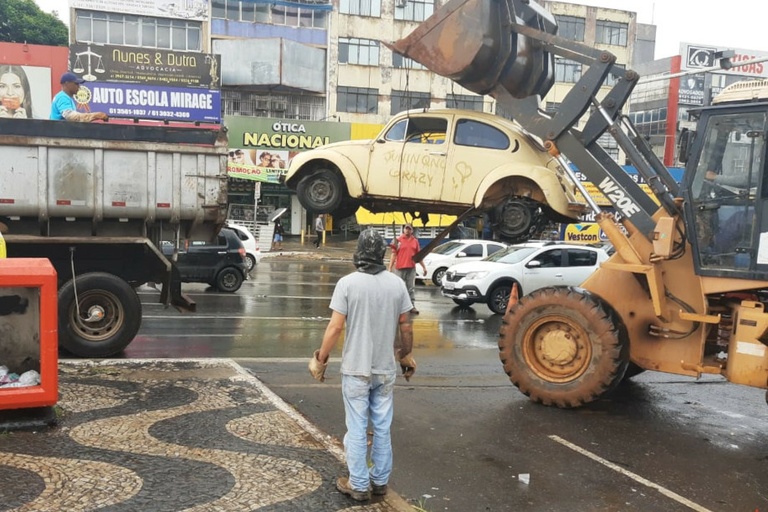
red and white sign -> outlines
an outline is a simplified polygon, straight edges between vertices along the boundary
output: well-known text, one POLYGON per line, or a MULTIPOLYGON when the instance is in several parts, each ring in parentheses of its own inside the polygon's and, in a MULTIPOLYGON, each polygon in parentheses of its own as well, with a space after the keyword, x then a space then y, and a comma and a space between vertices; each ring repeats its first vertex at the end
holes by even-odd
POLYGON ((727 70, 717 71, 733 75, 760 77, 768 77, 768 61, 742 65, 738 63, 768 57, 768 52, 763 51, 721 47, 706 44, 680 43, 681 65, 681 70, 693 70, 707 68, 719 65, 715 53, 732 50, 736 53, 730 59, 734 67, 727 70))

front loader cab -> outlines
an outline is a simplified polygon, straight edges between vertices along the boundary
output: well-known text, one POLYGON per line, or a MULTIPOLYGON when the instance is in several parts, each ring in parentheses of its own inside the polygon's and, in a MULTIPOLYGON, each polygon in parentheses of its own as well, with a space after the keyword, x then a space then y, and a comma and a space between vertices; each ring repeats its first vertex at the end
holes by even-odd
POLYGON ((766 133, 768 129, 768 101, 761 102, 719 105, 702 109, 697 131, 687 164, 684 182, 688 224, 686 230, 693 249, 697 274, 704 276, 728 277, 761 280, 768 280, 768 235, 761 234, 768 232, 768 174, 766 167, 766 133))

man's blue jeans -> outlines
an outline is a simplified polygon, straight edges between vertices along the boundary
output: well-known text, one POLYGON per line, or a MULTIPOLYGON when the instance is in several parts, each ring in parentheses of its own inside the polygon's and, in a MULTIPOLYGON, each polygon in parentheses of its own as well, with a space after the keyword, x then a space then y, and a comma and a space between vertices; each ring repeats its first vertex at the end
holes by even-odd
POLYGON ((368 490, 370 481, 377 485, 387 484, 392 470, 392 451, 390 430, 393 414, 393 396, 396 374, 386 375, 373 374, 370 378, 358 376, 342 375, 342 393, 344 401, 347 432, 344 437, 344 443, 348 468, 350 476, 349 481, 352 488, 361 491, 368 490), (373 441, 371 451, 372 466, 369 471, 367 460, 367 433, 369 418, 373 428, 373 441))

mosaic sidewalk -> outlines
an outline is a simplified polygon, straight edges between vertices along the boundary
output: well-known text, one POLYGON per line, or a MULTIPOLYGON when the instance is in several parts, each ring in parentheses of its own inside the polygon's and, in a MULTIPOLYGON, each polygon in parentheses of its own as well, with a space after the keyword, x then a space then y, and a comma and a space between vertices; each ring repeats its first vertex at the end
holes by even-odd
POLYGON ((404 511, 413 509, 391 490, 385 499, 378 498, 360 505, 335 490, 335 478, 346 471, 339 442, 319 431, 248 372, 231 360, 113 360, 105 361, 61 361, 57 427, 0 434, 0 510, 27 511, 233 511, 404 511))

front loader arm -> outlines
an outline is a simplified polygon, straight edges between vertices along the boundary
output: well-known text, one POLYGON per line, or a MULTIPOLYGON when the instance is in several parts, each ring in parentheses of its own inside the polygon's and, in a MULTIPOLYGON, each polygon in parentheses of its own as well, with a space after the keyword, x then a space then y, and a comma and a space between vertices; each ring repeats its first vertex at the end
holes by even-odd
POLYGON ((646 181, 668 215, 677 216, 680 212, 675 199, 679 188, 665 167, 636 132, 628 119, 621 116, 621 110, 637 82, 637 73, 615 66, 615 55, 556 35, 557 27, 551 15, 536 5, 522 0, 451 0, 405 38, 388 45, 392 50, 414 60, 479 94, 489 94, 524 127, 547 142, 553 155, 565 154, 590 181, 594 183, 624 217, 648 238, 652 238, 656 223, 653 219, 659 207, 596 142, 606 131, 613 136, 646 181), (557 113, 550 115, 539 109, 540 98, 553 85, 549 78, 553 70, 555 55, 586 64, 588 68, 562 101, 557 113), (601 103, 596 98, 610 74, 622 75, 601 103), (455 39, 449 36, 458 30, 468 51, 476 50, 475 58, 470 58, 457 47, 455 39), (592 108, 583 132, 576 128, 580 120, 592 108), (512 69, 525 70, 530 76, 511 76, 512 69))

